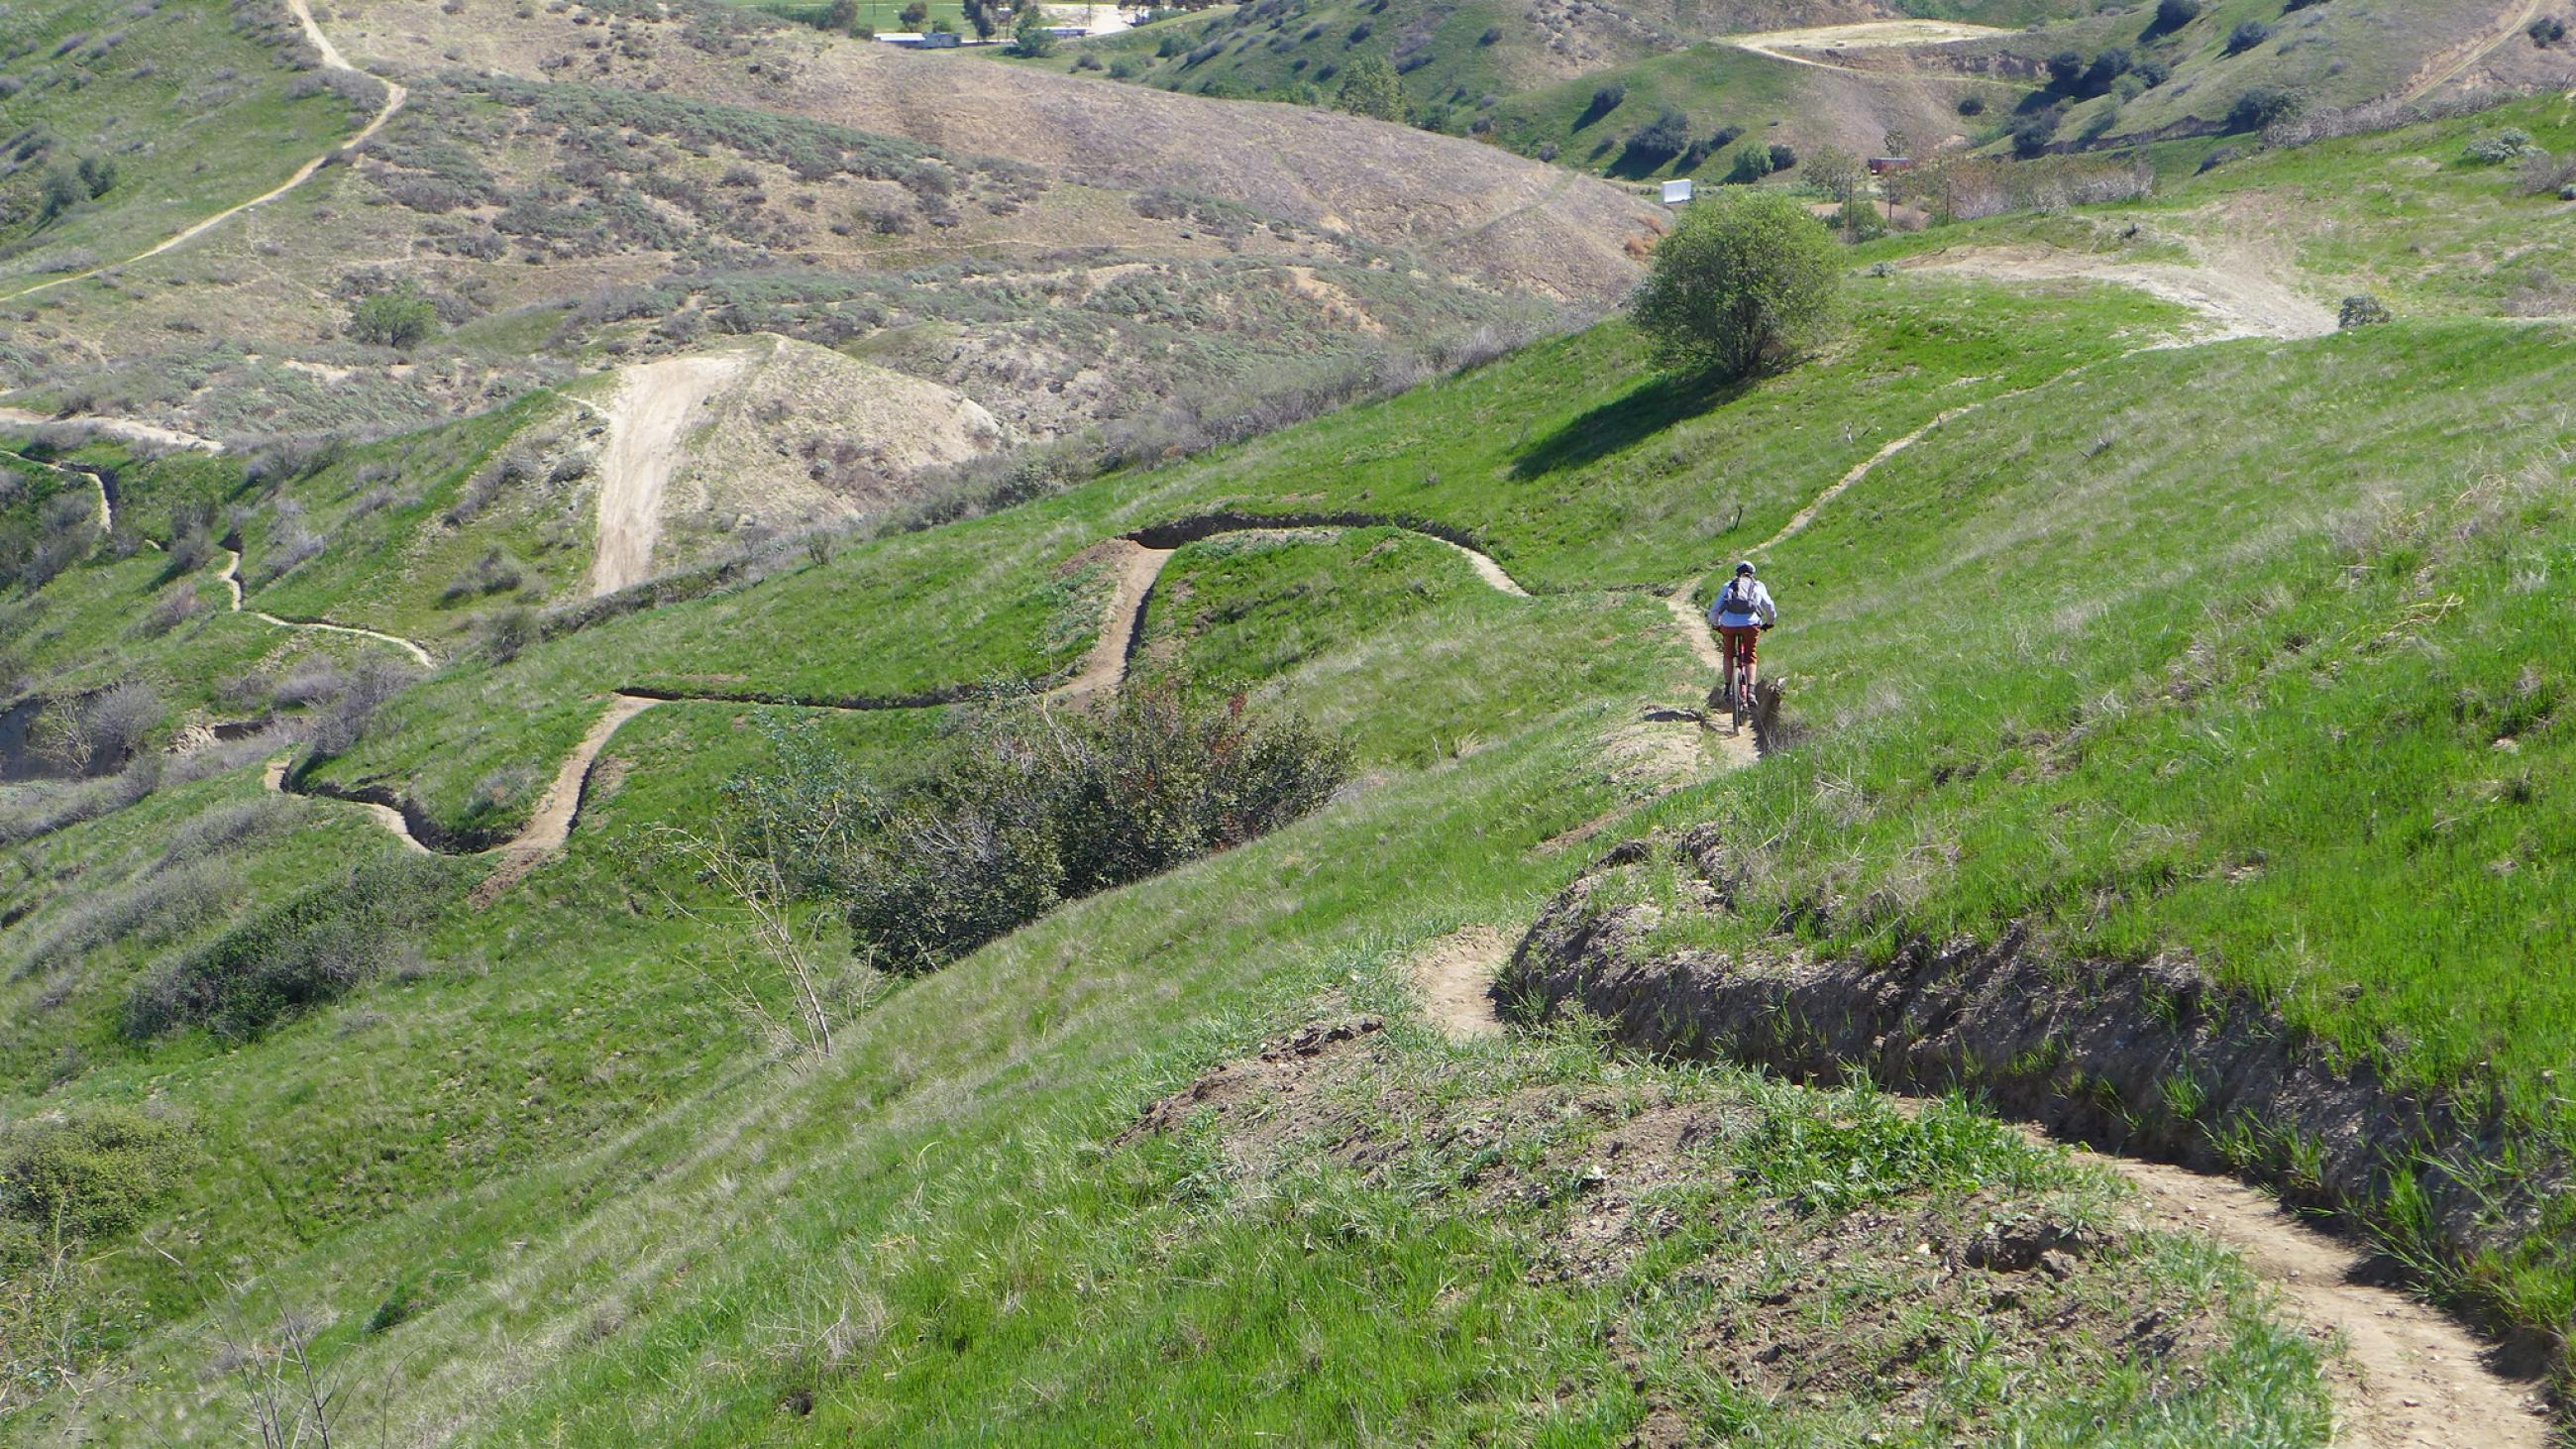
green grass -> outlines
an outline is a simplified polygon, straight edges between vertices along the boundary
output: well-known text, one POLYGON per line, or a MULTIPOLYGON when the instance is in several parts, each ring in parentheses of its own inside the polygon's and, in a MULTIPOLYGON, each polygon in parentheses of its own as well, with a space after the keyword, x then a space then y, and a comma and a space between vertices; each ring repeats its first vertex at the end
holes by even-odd
MULTIPOLYGON (((1794 150, 1841 129, 1830 108, 1841 104, 1836 90, 1849 76, 1820 82, 1818 71, 1721 43, 1705 43, 1683 51, 1655 55, 1511 96, 1492 110, 1494 139, 1511 150, 1625 180, 1694 176, 1713 182, 1725 178, 1743 144, 1790 143, 1794 150), (1638 156, 1627 148, 1631 138, 1669 108, 1687 115, 1695 142, 1729 126, 1743 137, 1692 166, 1687 157, 1638 156), (1607 85, 1624 93, 1615 108, 1598 111, 1594 97, 1607 85)), ((2016 85, 1979 78, 1940 76, 1914 83, 1938 98, 1928 120, 1965 126, 1948 109, 1970 94, 1983 98, 1990 114, 2008 111, 2025 92, 2016 85)))
MULTIPOLYGON (((46 979, 0 981, 0 1090, 9 1116, 144 1101, 186 1128, 202 1160, 134 1234, 84 1258, 75 1327, 108 1375, 78 1412, 108 1441, 230 1435, 240 1386, 211 1368, 222 1324, 306 1314, 353 1433, 573 1442, 1296 1437, 1619 1443, 1661 1408, 1768 1441, 2310 1443, 2322 1437, 2314 1350, 2264 1323, 2248 1286, 2204 1250, 2128 1238, 2066 1290, 2123 1327, 2169 1302, 2203 1325, 2179 1360, 1959 1317, 1870 1244, 2032 1203, 2088 1221, 2111 1208, 2101 1184, 1947 1107, 1910 1122, 1867 1100, 1607 1059, 1582 1040, 1447 1048, 1401 1020, 1382 1064, 1265 1156, 1206 1122, 1113 1146, 1141 1104, 1312 1014, 1403 1007, 1402 961, 1462 925, 1514 930, 1618 838, 1711 821, 1761 847, 1739 918, 1668 909, 1659 945, 1770 952, 1788 906, 1800 951, 1872 961, 1908 935, 1994 937, 2018 920, 2069 959, 2181 952, 2280 1009, 2321 1054, 2498 1109, 2509 1150, 2485 1166, 2519 1190, 2576 1142, 2552 1075, 2570 1056, 2568 658, 2575 555, 2557 328, 2414 321, 2311 341, 2134 352, 2184 319, 2130 292, 2070 286, 2025 292, 1903 274, 1858 280, 1849 336, 1793 372, 1715 394, 1654 378, 1619 322, 1246 444, 962 524, 860 544, 754 585, 598 625, 500 664, 468 656, 404 695, 326 780, 391 783, 455 826, 509 827, 612 688, 646 685, 754 695, 904 694, 1063 670, 1097 630, 1101 581, 1068 561, 1116 532, 1211 510, 1372 512, 1474 533, 1538 598, 1494 594, 1442 546, 1389 529, 1195 544, 1172 559, 1148 615, 1145 674, 1309 714, 1349 736, 1367 770, 1344 798, 1271 838, 1075 904, 881 1000, 820 1063, 764 1060, 739 1008, 742 935, 657 835, 722 822, 724 779, 766 765, 773 726, 808 720, 889 781, 938 761, 951 712, 834 713, 726 703, 657 706, 620 732, 565 853, 487 901, 458 900, 411 943, 418 962, 237 1047, 191 1032, 137 1044, 112 1029, 131 981, 231 920, 390 839, 329 801, 277 801, 298 825, 224 857, 241 881, 222 911, 163 939, 119 939, 46 979), (1886 442, 1972 402, 1762 557, 1786 620, 1766 649, 1804 743, 1625 816, 1583 850, 1551 843, 1636 801, 1612 743, 1696 681, 1656 588, 1746 552, 1886 442), (1729 1122, 1668 1199, 1677 1225, 1605 1274, 1540 1272, 1584 1207, 1561 1193, 1611 1122, 1666 1100, 1720 1103, 1729 1122), (1746 1343, 1691 1335, 1746 1309, 1743 1264, 1803 1244, 1818 1355, 1938 1328, 1947 1347, 1923 1399, 1887 1401, 1865 1363, 1816 1402, 1747 1389, 1746 1343), (1493 1158, 1454 1132, 1484 1115, 1493 1158), (1529 1192, 1474 1195, 1487 1169, 1529 1192)), ((157 585, 141 555, 83 563, 18 610, 38 666, 68 678, 157 670, 175 696, 302 640, 229 615, 149 646, 119 634, 157 585)), ((0 937, 9 951, 138 879, 188 822, 259 794, 251 764, 18 847, 7 878, 35 907, 0 937)), ((391 619, 421 616, 427 501, 276 592, 391 619)), ((2566 1322, 2576 1233, 2552 1215, 2455 1281, 2525 1327, 2566 1322)), ((511 429, 502 415, 360 453, 296 487, 327 512, 377 458, 434 493, 511 429)), ((73 1396, 54 1394, 0 1434, 68 1438, 73 1396)), ((155 479, 162 509, 215 476, 155 479)))
POLYGON ((12 293, 71 260, 114 261, 274 186, 348 133, 359 119, 350 105, 327 92, 294 98, 292 72, 278 53, 235 22, 223 0, 171 0, 139 18, 112 0, 70 0, 0 15, 0 52, 16 57, 0 73, 25 86, 9 100, 9 125, 52 138, 46 165, 24 166, 0 184, 15 220, 0 227, 0 295, 12 293), (108 195, 40 226, 36 198, 47 166, 86 156, 115 160, 117 181, 108 195), (57 45, 72 35, 88 35, 89 43, 58 55, 57 45), (101 55, 90 52, 111 33, 122 38, 101 55))
POLYGON ((2524 129, 2538 146, 2562 157, 2576 150, 2576 107, 2558 96, 2513 100, 2484 112, 2282 149, 2256 149, 2246 137, 2181 139, 2148 150, 2159 177, 2152 198, 2055 214, 2019 213, 1898 234, 1854 249, 1861 262, 1983 246, 2042 245, 2145 261, 2188 261, 2183 241, 2201 242, 2226 266, 2252 266, 2242 255, 2279 255, 2292 267, 2288 279, 2326 302, 2361 291, 2378 295, 2403 317, 2482 315, 2557 316, 2576 306, 2576 256, 2563 223, 2568 207, 2550 190, 2532 193, 2518 163, 2478 164, 2463 156, 2470 140, 2510 127, 2524 129), (2200 163, 2224 146, 2233 156, 2205 171, 2200 163))

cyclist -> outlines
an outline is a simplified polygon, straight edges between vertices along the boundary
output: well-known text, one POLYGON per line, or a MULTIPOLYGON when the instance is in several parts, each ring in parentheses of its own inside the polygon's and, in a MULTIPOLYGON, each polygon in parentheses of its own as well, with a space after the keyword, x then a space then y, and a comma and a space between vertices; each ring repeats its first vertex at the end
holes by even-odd
POLYGON ((1733 577, 1708 610, 1708 621, 1718 634, 1726 667, 1721 702, 1732 709, 1735 703, 1734 689, 1736 666, 1740 664, 1748 703, 1756 678, 1756 654, 1759 633, 1777 623, 1776 607, 1768 589, 1757 579, 1755 566, 1750 560, 1737 563, 1733 577))

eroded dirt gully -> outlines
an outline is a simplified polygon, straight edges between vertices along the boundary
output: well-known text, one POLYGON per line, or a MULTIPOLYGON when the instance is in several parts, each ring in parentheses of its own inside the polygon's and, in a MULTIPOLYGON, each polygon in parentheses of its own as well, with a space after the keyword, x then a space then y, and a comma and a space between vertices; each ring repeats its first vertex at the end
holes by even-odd
MULTIPOLYGON (((1858 1079, 1898 1093, 1974 1092, 2033 1131, 2108 1150, 2081 1153, 2134 1185, 2149 1224, 2205 1234, 2234 1248, 2302 1326, 2342 1337, 2347 1353, 2335 1376, 2344 1442, 2370 1446, 2545 1445, 2554 1441, 2539 1380, 2521 1370, 2534 1354, 2492 1345, 2385 1281, 2387 1266, 2233 1178, 2240 1170, 2275 1181, 2294 1204, 2356 1214, 2380 1198, 2391 1165, 2489 1158, 2506 1145, 2501 1123, 2396 1091, 2365 1070, 2333 1070, 2262 1004, 2212 985, 2186 960, 2073 964, 2045 959, 2017 930, 1995 945, 1915 943, 1884 967, 1809 958, 1786 946, 1768 960, 1643 947, 1662 917, 1654 905, 1597 905, 1594 895, 1611 872, 1668 851, 1684 864, 1709 910, 1726 910, 1742 868, 1732 846, 1707 827, 1677 839, 1622 844, 1554 901, 1517 945, 1479 961, 1430 952, 1416 975, 1426 995, 1469 996, 1461 979, 1490 981, 1482 1004, 1516 1021, 1541 1022, 1579 1007, 1626 1046, 1666 1055, 1727 1058, 1818 1083, 1858 1079), (2253 1129, 2259 1161, 2230 1161, 2213 1144, 2213 1126, 2253 1129), (2315 1155, 2294 1167, 2286 1144, 2296 1140, 2315 1155)), ((2506 1241, 2535 1224, 2540 1192, 2492 1217, 2494 1187, 2474 1187, 2437 1169, 2420 1172, 2438 1229, 2457 1252, 2506 1241)))

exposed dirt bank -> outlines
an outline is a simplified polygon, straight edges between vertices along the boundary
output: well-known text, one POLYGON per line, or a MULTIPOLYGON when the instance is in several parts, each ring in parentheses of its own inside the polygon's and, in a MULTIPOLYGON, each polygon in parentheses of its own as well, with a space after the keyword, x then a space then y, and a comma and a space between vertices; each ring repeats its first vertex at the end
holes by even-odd
POLYGON ((0 407, 0 424, 25 427, 58 426, 81 428, 97 435, 156 446, 219 453, 225 450, 221 442, 182 431, 129 419, 74 413, 54 416, 14 407, 0 407))
MULTIPOLYGON (((2181 1166, 2116 1162, 2161 1213, 2241 1247, 2310 1321, 2346 1332, 2354 1351, 2350 1430, 2360 1444, 2547 1444, 2536 1382, 2497 1371, 2498 1352, 2401 1293, 2373 1285, 2363 1254, 2303 1227, 2250 1191, 2194 1176, 2243 1172, 2277 1185, 2291 1201, 2367 1218, 2397 1171, 2413 1168, 2442 1248, 2462 1257, 2531 1229, 2539 1200, 2497 1202, 2494 1184, 2472 1184, 2447 1169, 2462 1157, 2491 1161, 2507 1149, 2501 1124, 2398 1092, 2364 1069, 2338 1070, 2263 1005, 2214 986, 2186 961, 2069 964, 2040 959, 2017 933, 1994 945, 1912 946, 1883 968, 1800 957, 1739 961, 1689 949, 1651 956, 1639 944, 1660 919, 1654 906, 1596 907, 1597 874, 1577 883, 1548 907, 1502 972, 1496 998, 1541 1019, 1576 1005, 1607 1022, 1619 1040, 1654 1052, 1725 1056, 1805 1079, 1832 1081, 1855 1075, 1900 1092, 1972 1091, 2060 1136, 2181 1166)), ((1668 846, 1633 843, 1604 859, 1605 872, 1671 848, 1691 864, 1712 909, 1723 909, 1732 875, 1728 845, 1705 829, 1668 846)))

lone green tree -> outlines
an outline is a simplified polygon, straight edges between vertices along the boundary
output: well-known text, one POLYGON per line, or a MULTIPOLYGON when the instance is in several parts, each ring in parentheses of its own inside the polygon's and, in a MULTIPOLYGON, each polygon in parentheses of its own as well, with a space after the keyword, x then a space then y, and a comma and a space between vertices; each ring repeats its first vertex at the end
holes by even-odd
POLYGON ((361 299, 353 309, 347 332, 353 340, 386 347, 407 348, 423 340, 435 330, 438 320, 434 304, 411 285, 406 283, 361 299))
POLYGON ((1399 76, 1392 64, 1380 56, 1367 56, 1354 61, 1346 69, 1344 82, 1335 101, 1337 108, 1356 115, 1397 122, 1405 120, 1406 100, 1399 76))
POLYGON ((1014 32, 1014 52, 1020 56, 1033 58, 1049 56, 1055 51, 1056 38, 1040 11, 1033 6, 1018 22, 1014 32))
POLYGON ((1701 199, 1685 210, 1675 228, 1657 247, 1633 311, 1636 324, 1650 342, 1657 365, 1672 371, 1721 379, 1741 378, 1782 365, 1826 335, 1840 314, 1841 257, 1829 231, 1792 198, 1774 191, 1739 191, 1701 199))

